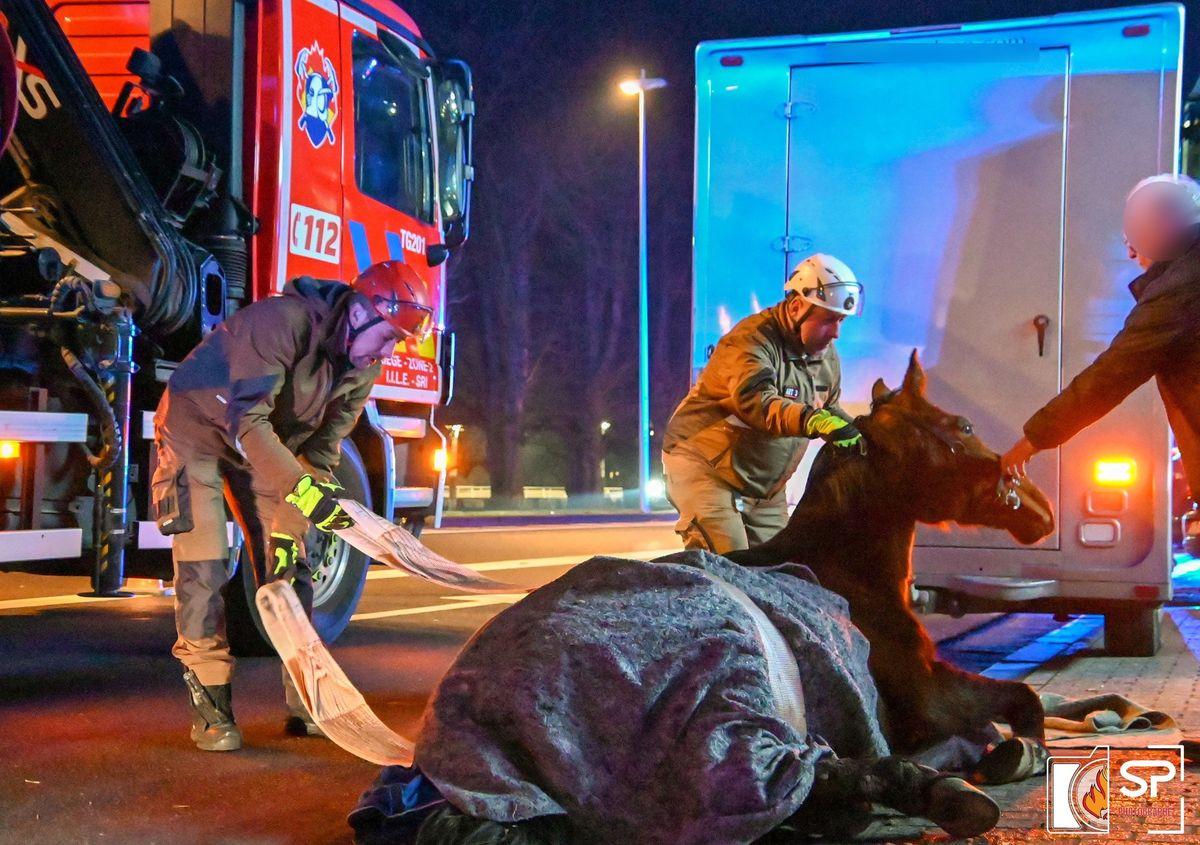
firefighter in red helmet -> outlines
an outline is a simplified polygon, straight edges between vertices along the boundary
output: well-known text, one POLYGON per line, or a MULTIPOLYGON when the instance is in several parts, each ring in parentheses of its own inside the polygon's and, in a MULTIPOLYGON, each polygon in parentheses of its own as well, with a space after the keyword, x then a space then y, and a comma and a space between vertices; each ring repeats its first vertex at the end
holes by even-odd
MULTIPOLYGON (((355 425, 381 368, 380 360, 392 353, 398 341, 424 337, 431 327, 433 310, 427 284, 404 262, 388 261, 367 267, 351 284, 300 277, 288 282, 281 295, 260 300, 236 313, 210 333, 173 372, 154 419, 157 462, 152 481, 154 516, 161 532, 173 538, 177 639, 171 652, 183 663, 193 714, 191 738, 201 750, 235 750, 243 743, 230 705, 233 662, 226 636, 223 597, 230 551, 226 528, 226 499, 238 520, 259 579, 291 578, 304 607, 312 613, 312 572, 304 553, 303 537, 311 527, 327 533, 353 524, 338 502, 339 487, 332 478, 340 457, 339 444, 355 425)), ((290 732, 319 734, 283 671, 290 732)))

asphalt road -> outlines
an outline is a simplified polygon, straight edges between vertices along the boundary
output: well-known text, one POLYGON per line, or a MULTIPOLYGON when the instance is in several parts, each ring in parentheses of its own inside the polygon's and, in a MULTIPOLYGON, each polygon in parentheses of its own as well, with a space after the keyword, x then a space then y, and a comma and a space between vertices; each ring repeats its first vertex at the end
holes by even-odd
MULTIPOLYGON (((346 843, 352 838, 344 817, 376 774, 376 767, 348 755, 323 739, 287 737, 281 729, 284 713, 278 660, 271 658, 242 659, 234 686, 235 710, 248 746, 241 753, 205 754, 194 749, 187 737, 189 719, 179 665, 167 653, 174 636, 170 598, 154 594, 109 600, 79 600, 74 594, 87 588, 86 579, 0 574, 0 843, 346 843)), ((402 734, 413 736, 429 691, 470 634, 505 605, 492 597, 459 595, 386 570, 372 571, 357 617, 331 650, 383 721, 402 734)), ((668 523, 510 529, 461 529, 427 533, 424 540, 444 555, 522 585, 544 584, 593 553, 654 556, 678 547, 668 523)), ((927 617, 935 639, 946 640, 992 619, 927 617)))

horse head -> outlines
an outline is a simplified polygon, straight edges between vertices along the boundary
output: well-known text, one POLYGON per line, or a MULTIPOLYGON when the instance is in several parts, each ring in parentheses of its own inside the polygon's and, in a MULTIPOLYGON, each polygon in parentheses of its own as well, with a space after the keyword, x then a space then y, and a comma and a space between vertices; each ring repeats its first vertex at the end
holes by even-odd
POLYGON ((1055 521, 1048 498, 1028 478, 1017 483, 1002 476, 998 454, 987 447, 978 437, 969 419, 946 412, 926 399, 926 376, 914 349, 901 388, 892 390, 880 379, 873 385, 871 414, 857 421, 866 439, 873 469, 887 478, 903 506, 910 508, 916 521, 931 523, 951 521, 967 526, 981 526, 1007 530, 1019 543, 1032 544, 1051 534, 1055 521))

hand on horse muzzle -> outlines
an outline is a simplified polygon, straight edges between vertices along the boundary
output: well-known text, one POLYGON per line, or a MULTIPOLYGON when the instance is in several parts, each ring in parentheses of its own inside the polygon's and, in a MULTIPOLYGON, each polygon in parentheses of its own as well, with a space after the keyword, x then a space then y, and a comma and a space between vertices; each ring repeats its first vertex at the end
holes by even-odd
POLYGON ((1014 479, 1001 472, 999 462, 993 459, 989 462, 983 478, 974 488, 970 518, 963 520, 969 523, 1006 530, 1019 542, 1026 545, 1035 543, 1053 532, 1055 525, 1052 508, 1046 496, 1028 479, 1014 479))

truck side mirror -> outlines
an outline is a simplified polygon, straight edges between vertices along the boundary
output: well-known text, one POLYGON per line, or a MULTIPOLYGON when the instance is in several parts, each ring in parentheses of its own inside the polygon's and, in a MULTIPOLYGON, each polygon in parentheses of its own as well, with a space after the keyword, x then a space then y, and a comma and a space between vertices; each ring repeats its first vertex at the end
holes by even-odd
POLYGON ((453 59, 437 63, 435 67, 435 101, 439 158, 439 198, 442 217, 443 239, 445 246, 452 249, 462 245, 468 239, 471 189, 474 177, 472 142, 475 107, 471 70, 464 61, 453 59))

